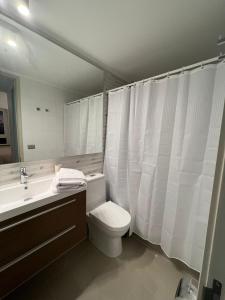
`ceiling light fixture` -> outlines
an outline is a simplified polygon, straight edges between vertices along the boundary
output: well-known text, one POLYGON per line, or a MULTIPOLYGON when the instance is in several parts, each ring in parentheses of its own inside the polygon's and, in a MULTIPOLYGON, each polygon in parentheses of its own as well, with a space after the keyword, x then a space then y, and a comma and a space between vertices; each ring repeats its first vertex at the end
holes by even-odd
POLYGON ((10 39, 10 40, 7 41, 7 44, 13 48, 16 48, 17 46, 16 42, 15 41, 10 39))
POLYGON ((27 17, 28 16, 30 15, 29 7, 27 3, 26 5, 25 1, 24 3, 17 6, 17 8, 20 14, 21 14, 27 17))

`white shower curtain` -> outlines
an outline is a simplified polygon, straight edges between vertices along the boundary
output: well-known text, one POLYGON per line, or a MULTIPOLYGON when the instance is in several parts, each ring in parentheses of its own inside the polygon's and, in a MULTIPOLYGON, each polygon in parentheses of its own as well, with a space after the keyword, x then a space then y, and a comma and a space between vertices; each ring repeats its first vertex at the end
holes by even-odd
POLYGON ((212 189, 224 102, 225 94, 225 64, 221 63, 217 65, 210 65, 161 80, 151 80, 115 91, 109 92, 109 98, 105 164, 104 168, 106 176, 108 192, 111 199, 131 212, 132 218, 131 230, 152 243, 159 244, 167 255, 181 260, 194 269, 200 271, 202 263, 212 189))
POLYGON ((89 97, 76 102, 65 105, 64 114, 64 152, 65 156, 71 156, 75 155, 93 153, 97 153, 102 152, 103 146, 103 94, 98 95, 89 97))

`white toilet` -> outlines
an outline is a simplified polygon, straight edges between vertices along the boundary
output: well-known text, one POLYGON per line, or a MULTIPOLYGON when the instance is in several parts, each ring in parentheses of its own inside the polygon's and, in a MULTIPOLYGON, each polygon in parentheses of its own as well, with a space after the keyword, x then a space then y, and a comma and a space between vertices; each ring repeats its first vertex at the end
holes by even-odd
POLYGON ((89 232, 89 238, 94 245, 102 252, 107 256, 112 257, 116 257, 121 254, 122 250, 122 236, 128 231, 130 226, 131 218, 130 214, 124 209, 111 201, 106 201, 105 178, 103 174, 95 174, 87 176, 88 185, 87 190, 87 213, 89 232))

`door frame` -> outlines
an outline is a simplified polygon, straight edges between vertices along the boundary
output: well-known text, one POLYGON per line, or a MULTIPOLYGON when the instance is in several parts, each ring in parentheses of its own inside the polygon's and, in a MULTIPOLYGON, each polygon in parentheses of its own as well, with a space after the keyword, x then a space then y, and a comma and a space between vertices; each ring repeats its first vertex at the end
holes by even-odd
POLYGON ((22 115, 21 110, 20 87, 20 79, 19 77, 8 72, 2 71, 0 69, 0 77, 5 78, 3 79, 9 80, 10 84, 10 86, 6 89, 3 91, 7 94, 9 106, 10 106, 9 112, 8 119, 10 126, 11 131, 10 133, 10 137, 13 148, 13 162, 11 163, 17 163, 23 161, 23 149, 22 126, 22 115))
POLYGON ((218 279, 223 285, 222 292, 223 298, 225 295, 225 255, 222 256, 222 253, 225 253, 225 107, 223 113, 220 137, 218 151, 214 180, 212 196, 210 208, 205 249, 204 253, 203 264, 201 273, 199 283, 198 295, 197 300, 205 300, 203 293, 204 287, 207 287, 211 288, 213 279, 218 279), (223 231, 220 230, 224 227, 223 231))

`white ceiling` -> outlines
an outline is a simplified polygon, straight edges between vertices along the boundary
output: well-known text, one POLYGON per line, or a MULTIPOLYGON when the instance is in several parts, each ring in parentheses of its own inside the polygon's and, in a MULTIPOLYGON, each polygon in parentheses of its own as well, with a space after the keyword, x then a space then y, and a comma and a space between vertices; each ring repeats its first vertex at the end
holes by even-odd
MULTIPOLYGON (((215 56, 219 53, 216 44, 219 34, 225 35, 225 0, 63 0, 30 0, 31 17, 29 22, 37 24, 44 30, 60 36, 76 49, 105 68, 112 71, 129 82, 164 72, 215 56)), ((3 5, 4 3, 10 0, 0 0, 3 5)))
POLYGON ((225 34, 225 0, 90 0, 30 0, 31 10, 34 21, 63 37, 73 44, 117 74, 129 81, 140 79, 150 75, 168 71, 175 68, 218 55, 216 43, 219 34, 225 34))

